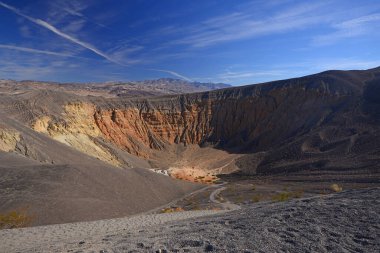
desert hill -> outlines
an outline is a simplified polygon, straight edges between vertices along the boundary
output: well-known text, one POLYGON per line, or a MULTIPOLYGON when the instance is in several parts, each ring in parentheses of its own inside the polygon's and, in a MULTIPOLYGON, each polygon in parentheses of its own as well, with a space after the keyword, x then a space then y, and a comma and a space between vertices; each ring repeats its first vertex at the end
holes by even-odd
POLYGON ((87 96, 87 95, 109 97, 135 97, 154 96, 172 94, 177 94, 199 92, 230 87, 230 85, 221 83, 210 83, 192 82, 180 79, 166 78, 162 78, 154 80, 135 81, 123 82, 86 83, 68 83, 46 82, 27 80, 22 81, 6 80, 0 80, 0 86, 1 90, 6 90, 13 93, 25 90, 53 90, 62 92, 66 92, 78 95, 87 96))

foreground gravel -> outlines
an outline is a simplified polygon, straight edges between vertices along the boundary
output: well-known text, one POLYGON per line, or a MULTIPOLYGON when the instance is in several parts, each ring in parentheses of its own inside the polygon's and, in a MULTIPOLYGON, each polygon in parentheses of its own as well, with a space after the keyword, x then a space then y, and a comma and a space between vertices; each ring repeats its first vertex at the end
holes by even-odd
POLYGON ((380 188, 372 189, 350 190, 341 193, 275 203, 260 203, 247 208, 228 212, 220 212, 208 211, 138 216, 129 218, 79 223, 0 231, 0 251, 5 252, 380 252, 380 188))

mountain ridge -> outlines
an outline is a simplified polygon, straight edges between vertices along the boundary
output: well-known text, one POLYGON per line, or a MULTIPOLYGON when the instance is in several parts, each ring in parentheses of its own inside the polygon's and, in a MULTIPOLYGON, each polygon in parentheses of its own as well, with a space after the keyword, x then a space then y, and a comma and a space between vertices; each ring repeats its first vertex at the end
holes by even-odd
POLYGON ((221 88, 230 87, 230 85, 221 83, 210 83, 192 82, 180 79, 166 78, 157 79, 138 81, 129 81, 125 82, 121 81, 105 82, 94 83, 90 82, 76 83, 64 83, 44 81, 22 80, 23 81, 7 80, 4 79, 0 80, 0 85, 11 90, 20 89, 26 89, 26 88, 38 90, 43 88, 48 89, 52 89, 69 92, 78 95, 106 96, 107 97, 132 97, 155 96, 167 94, 176 94, 198 92, 221 88), (18 84, 24 87, 16 87, 18 84))

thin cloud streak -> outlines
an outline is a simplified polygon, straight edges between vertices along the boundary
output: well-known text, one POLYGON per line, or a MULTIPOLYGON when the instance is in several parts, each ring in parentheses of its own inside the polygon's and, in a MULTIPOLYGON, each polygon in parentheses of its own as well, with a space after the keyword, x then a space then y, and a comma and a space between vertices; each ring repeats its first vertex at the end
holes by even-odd
POLYGON ((244 71, 234 72, 228 71, 225 73, 218 75, 219 78, 224 80, 228 80, 233 79, 231 80, 237 79, 253 77, 274 77, 283 75, 285 72, 286 71, 278 70, 274 70, 270 71, 244 71))
POLYGON ((69 54, 56 52, 48 51, 44 50, 40 50, 31 48, 8 45, 0 44, 0 49, 6 49, 19 51, 31 53, 42 54, 55 56, 64 57, 82 58, 85 59, 84 57, 80 57, 69 54))
POLYGON ((295 6, 279 13, 275 14, 271 17, 262 19, 257 19, 249 11, 237 12, 222 16, 215 17, 202 22, 202 26, 194 26, 186 28, 180 28, 177 32, 184 34, 183 38, 173 41, 173 44, 178 44, 189 45, 193 47, 202 47, 209 46, 224 42, 240 40, 266 35, 285 32, 293 30, 300 29, 317 24, 330 21, 331 17, 321 11, 325 3, 311 4, 313 5, 308 4, 295 6))
MULTIPOLYGON (((336 31, 328 34, 317 36, 313 38, 312 45, 317 46, 323 46, 332 44, 340 40, 347 38, 357 37, 362 35, 369 34, 372 32, 376 32, 376 26, 369 26, 368 23, 373 23, 378 24, 380 20, 380 13, 374 13, 376 14, 367 15, 356 18, 339 23, 332 26, 336 31)), ((376 25, 379 27, 380 25, 376 25)))
POLYGON ((74 10, 69 9, 67 8, 62 9, 69 14, 75 16, 79 17, 85 20, 86 21, 101 27, 106 29, 110 29, 107 26, 97 22, 93 21, 83 14, 74 10))
POLYGON ((320 59, 316 59, 312 61, 305 61, 289 64, 282 64, 272 65, 273 69, 265 70, 266 66, 261 66, 255 67, 263 70, 232 71, 228 70, 223 73, 218 74, 214 77, 200 78, 194 78, 198 81, 219 82, 235 85, 244 85, 285 79, 304 76, 330 70, 348 70, 359 69, 364 70, 374 68, 380 65, 380 60, 370 60, 350 58, 322 58, 320 59))
POLYGON ((22 13, 19 9, 16 8, 6 4, 0 1, 0 5, 9 10, 20 16, 25 18, 30 21, 38 25, 47 29, 61 37, 66 39, 89 50, 113 63, 124 66, 127 66, 117 61, 116 61, 106 54, 92 45, 86 42, 84 42, 61 31, 52 25, 40 19, 36 19, 27 15, 22 13))
POLYGON ((168 73, 174 76, 178 77, 187 81, 188 81, 192 82, 193 80, 176 72, 168 70, 158 69, 146 69, 149 70, 155 71, 159 72, 168 73))

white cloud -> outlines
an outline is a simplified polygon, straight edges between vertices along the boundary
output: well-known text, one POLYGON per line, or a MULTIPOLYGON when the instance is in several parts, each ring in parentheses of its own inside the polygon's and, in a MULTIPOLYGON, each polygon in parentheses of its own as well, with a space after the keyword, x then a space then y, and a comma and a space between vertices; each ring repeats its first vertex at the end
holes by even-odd
POLYGON ((235 71, 227 70, 224 72, 218 74, 212 78, 197 78, 198 81, 206 81, 226 83, 236 85, 248 84, 257 83, 268 81, 283 79, 287 77, 292 77, 289 71, 283 68, 279 68, 266 70, 259 70, 255 68, 251 70, 237 70, 235 71))
POLYGON ((24 57, 17 54, 16 55, 12 54, 13 55, 2 54, 0 58, 0 78, 11 79, 25 80, 26 79, 40 79, 54 73, 56 69, 53 65, 54 61, 50 61, 46 62, 46 61, 38 57, 24 57))
POLYGON ((380 27, 380 13, 374 13, 376 14, 366 15, 357 18, 351 19, 332 25, 332 28, 336 31, 326 34, 317 36, 313 38, 312 45, 317 46, 321 46, 333 44, 343 39, 356 37, 369 34, 373 32, 377 32, 380 27))
POLYGON ((71 34, 80 32, 83 28, 85 24, 85 21, 81 19, 77 19, 70 22, 62 29, 65 33, 71 33, 71 34))
POLYGON ((296 5, 267 17, 258 18, 248 10, 231 13, 206 20, 199 25, 195 26, 185 27, 178 28, 176 32, 180 34, 184 34, 181 39, 174 40, 173 44, 181 44, 190 45, 194 47, 201 47, 213 45, 218 43, 239 40, 271 34, 282 33, 298 29, 302 29, 320 23, 330 21, 329 14, 322 11, 325 3, 309 4, 296 5))
POLYGON ((107 54, 114 59, 119 62, 122 62, 130 64, 133 63, 141 62, 144 60, 142 59, 133 59, 132 57, 141 52, 145 48, 142 46, 135 46, 124 43, 122 43, 118 45, 111 48, 112 49, 107 50, 107 54))
POLYGON ((158 69, 147 69, 150 70, 156 71, 160 72, 167 73, 180 78, 181 79, 183 79, 187 81, 191 81, 189 82, 193 81, 193 80, 176 72, 170 70, 158 69))
POLYGON ((61 17, 61 21, 67 18, 67 14, 73 17, 81 18, 80 19, 81 21, 85 21, 107 29, 109 28, 105 25, 95 21, 84 14, 83 13, 89 6, 89 1, 76 1, 70 0, 72 1, 64 1, 56 2, 52 1, 52 9, 49 14, 50 17, 52 21, 56 20, 56 16, 57 14, 61 17))
MULTIPOLYGON (((345 70, 360 69, 365 70, 363 69, 368 69, 380 66, 380 60, 367 60, 351 58, 342 58, 340 59, 323 59, 315 61, 314 64, 315 64, 313 68, 315 71, 334 70, 345 70)), ((310 62, 309 65, 311 65, 310 62)))
POLYGON ((311 61, 307 61, 285 64, 275 64, 271 65, 271 69, 268 69, 268 66, 256 66, 250 70, 245 66, 243 70, 238 70, 244 67, 242 66, 231 66, 232 69, 239 69, 237 70, 231 70, 229 68, 223 72, 218 74, 213 77, 207 77, 193 78, 198 81, 219 82, 235 85, 242 85, 258 83, 279 80, 303 76, 325 71, 330 70, 362 70, 374 68, 380 66, 380 60, 371 60, 352 58, 319 58, 311 61))
POLYGON ((372 22, 380 21, 380 13, 374 13, 376 14, 367 15, 349 20, 343 22, 335 26, 342 29, 346 29, 355 28, 363 25, 367 25, 367 23, 372 22))

